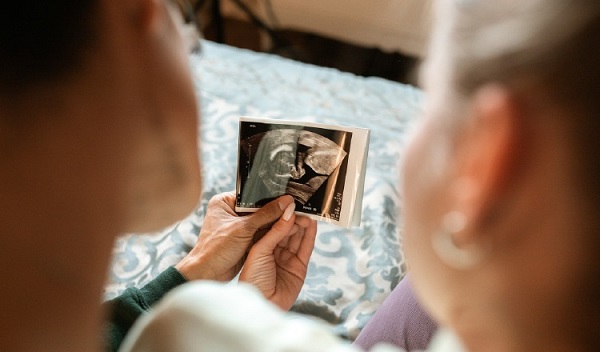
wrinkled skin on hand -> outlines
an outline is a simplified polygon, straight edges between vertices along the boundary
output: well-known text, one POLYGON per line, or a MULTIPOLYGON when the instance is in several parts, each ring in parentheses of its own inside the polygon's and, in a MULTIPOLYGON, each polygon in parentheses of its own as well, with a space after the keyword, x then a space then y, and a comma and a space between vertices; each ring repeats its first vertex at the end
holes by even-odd
POLYGON ((277 221, 266 235, 252 247, 240 276, 240 281, 249 282, 259 289, 266 298, 284 310, 289 310, 296 300, 306 278, 308 263, 314 247, 317 228, 316 221, 293 214, 287 222, 284 217, 277 221))
POLYGON ((231 192, 217 195, 210 200, 202 228, 195 246, 176 266, 187 280, 207 280, 228 281, 234 278, 244 266, 240 279, 254 285, 271 301, 284 309, 289 309, 295 301, 304 282, 309 259, 313 249, 316 233, 316 222, 305 217, 294 215, 294 203, 291 196, 283 196, 267 204, 257 212, 241 216, 234 212, 235 193, 231 192))

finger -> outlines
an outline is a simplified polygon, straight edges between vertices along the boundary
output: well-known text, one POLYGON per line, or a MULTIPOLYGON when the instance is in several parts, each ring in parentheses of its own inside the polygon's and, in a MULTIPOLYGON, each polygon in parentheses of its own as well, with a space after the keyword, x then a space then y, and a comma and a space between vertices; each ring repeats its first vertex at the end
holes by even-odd
POLYGON ((296 224, 294 224, 289 234, 283 240, 278 243, 278 247, 285 248, 289 247, 288 246, 289 239, 300 230, 300 227, 296 224))
POLYGON ((236 198, 236 194, 234 191, 226 192, 217 195, 218 199, 229 206, 232 210, 233 209, 235 208, 236 198))
POLYGON ((226 192, 219 194, 215 195, 209 200, 207 213, 209 210, 214 211, 215 208, 220 209, 231 215, 237 216, 234 210, 235 208, 235 201, 236 197, 234 192, 226 192))
POLYGON ((301 229, 303 230, 297 232, 289 237, 287 248, 292 253, 297 253, 303 240, 304 236, 304 229, 301 229))
POLYGON ((305 228, 309 227, 313 220, 306 216, 298 215, 300 216, 296 216, 296 220, 295 221, 297 225, 303 228, 305 228))
POLYGON ((296 224, 295 223, 291 231, 290 232, 289 236, 296 234, 298 231, 303 230, 296 224))
POLYGON ((256 212, 244 218, 246 225, 254 229, 258 229, 266 225, 269 225, 274 222, 281 217, 284 212, 289 205, 294 203, 293 197, 286 195, 279 198, 268 203, 256 212))
POLYGON ((308 227, 304 232, 303 239, 297 252, 297 256, 304 265, 308 265, 310 258, 314 248, 317 231, 317 224, 315 220, 312 220, 310 225, 308 227))
POLYGON ((289 239, 289 235, 288 235, 280 241, 277 245, 277 247, 282 248, 287 248, 288 246, 289 239))
POLYGON ((295 225, 295 215, 294 213, 295 205, 292 201, 288 206, 281 217, 273 226, 269 232, 259 241, 255 244, 253 248, 262 252, 272 253, 276 246, 285 238, 289 236, 295 225))

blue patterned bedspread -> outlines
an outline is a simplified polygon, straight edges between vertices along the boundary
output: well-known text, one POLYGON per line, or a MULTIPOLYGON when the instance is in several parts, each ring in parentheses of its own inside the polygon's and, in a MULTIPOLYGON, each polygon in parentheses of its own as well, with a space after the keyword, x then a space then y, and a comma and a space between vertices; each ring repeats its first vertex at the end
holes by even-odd
POLYGON ((114 248, 114 258, 105 292, 105 298, 111 298, 130 286, 141 286, 168 266, 176 263, 192 248, 200 229, 208 200, 215 194, 234 190, 236 173, 238 120, 240 115, 309 121, 369 128, 371 132, 361 228, 346 229, 319 222, 318 236, 305 285, 293 310, 319 317, 329 322, 336 334, 353 340, 376 309, 404 275, 406 268, 402 250, 399 181, 399 162, 409 127, 420 113, 422 94, 418 89, 377 78, 365 78, 331 69, 304 64, 267 54, 253 52, 209 42, 203 42, 203 56, 192 58, 192 67, 202 109, 201 132, 204 187, 202 199, 197 209, 187 218, 160 232, 149 234, 128 234, 119 239, 114 248))

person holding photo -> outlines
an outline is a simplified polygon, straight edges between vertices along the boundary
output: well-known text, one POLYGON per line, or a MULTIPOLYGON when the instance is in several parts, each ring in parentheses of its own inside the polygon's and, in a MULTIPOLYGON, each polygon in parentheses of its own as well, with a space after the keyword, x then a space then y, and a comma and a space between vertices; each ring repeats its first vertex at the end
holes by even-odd
MULTIPOLYGON (((427 350, 434 351, 596 351, 600 345, 600 226, 597 215, 600 209, 600 166, 596 152, 600 150, 599 90, 600 74, 600 2, 593 0, 508 0, 490 1, 439 0, 432 45, 421 75, 426 96, 425 114, 407 150, 403 168, 403 189, 404 247, 416 296, 440 327, 427 350)), ((326 327, 294 318, 269 306, 254 290, 198 283, 179 288, 139 322, 125 344, 125 350, 192 350, 199 345, 214 351, 285 351, 348 351, 356 349, 335 338, 326 327)), ((371 351, 396 350, 389 346, 376 345, 371 351)), ((387 309, 404 309, 388 304, 387 309)))
MULTIPOLYGON (((599 223, 600 169, 595 152, 600 150, 598 87, 600 79, 600 3, 595 0, 503 0, 495 1, 439 0, 439 19, 423 76, 427 96, 425 117, 407 151, 403 177, 406 251, 417 298, 441 327, 429 348, 433 351, 595 351, 600 345, 599 223)), ((159 0, 64 0, 39 2, 6 2, 0 12, 0 166, 0 222, 4 228, 0 241, 1 351, 100 351, 103 311, 99 303, 115 236, 126 231, 146 231, 164 226, 187 214, 197 203, 200 186, 197 146, 197 107, 181 34, 182 23, 173 3, 159 0)), ((338 339, 325 325, 283 312, 300 289, 317 226, 294 215, 291 197, 275 199, 268 214, 255 215, 266 224, 277 219, 265 236, 249 251, 241 277, 255 284, 226 285, 204 280, 178 286, 138 319, 121 347, 122 351, 354 351, 358 348, 338 339)), ((220 250, 239 241, 231 232, 242 223, 224 202, 213 207, 214 219, 238 219, 215 222, 215 231, 178 269, 217 280, 235 274, 247 248, 225 258, 220 250)), ((392 351, 393 347, 379 345, 372 351, 392 351)))
POLYGON ((117 348, 132 323, 172 288, 191 280, 230 281, 245 264, 241 279, 256 284, 268 299, 286 310, 294 301, 303 283, 316 232, 316 222, 294 214, 294 202, 290 196, 279 197, 258 212, 246 217, 238 217, 233 211, 234 194, 221 195, 212 199, 197 245, 176 267, 170 268, 140 290, 133 288, 102 307, 100 303, 115 239, 121 233, 153 231, 169 225, 187 215, 198 203, 201 186, 197 131, 198 107, 188 63, 188 50, 187 31, 180 10, 190 7, 186 1, 156 0, 55 0, 38 2, 4 1, 0 10, 0 200, 0 282, 0 351, 95 351, 117 348), (102 319, 109 313, 109 327, 102 319))
POLYGON ((131 287, 127 289, 119 296, 104 303, 104 308, 109 314, 105 338, 108 351, 116 351, 135 322, 166 294, 175 288, 190 281, 205 280, 228 282, 240 273, 239 280, 253 284, 272 302, 284 310, 289 310, 295 301, 303 285, 316 234, 316 221, 294 213, 295 205, 291 196, 283 196, 267 204, 258 211, 244 216, 239 216, 234 210, 236 196, 234 192, 215 195, 209 202, 201 230, 194 248, 176 265, 168 268, 141 288, 131 287))

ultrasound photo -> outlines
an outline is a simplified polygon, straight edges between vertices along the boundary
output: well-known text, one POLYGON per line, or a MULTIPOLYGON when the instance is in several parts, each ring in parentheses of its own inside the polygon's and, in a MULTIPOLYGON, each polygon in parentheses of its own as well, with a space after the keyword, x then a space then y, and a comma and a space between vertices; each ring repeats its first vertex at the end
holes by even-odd
POLYGON ((240 130, 238 192, 237 206, 243 208, 258 208, 281 195, 288 194, 295 199, 298 211, 323 217, 338 220, 342 204, 349 152, 352 139, 352 132, 314 127, 249 121, 240 121, 240 130))

